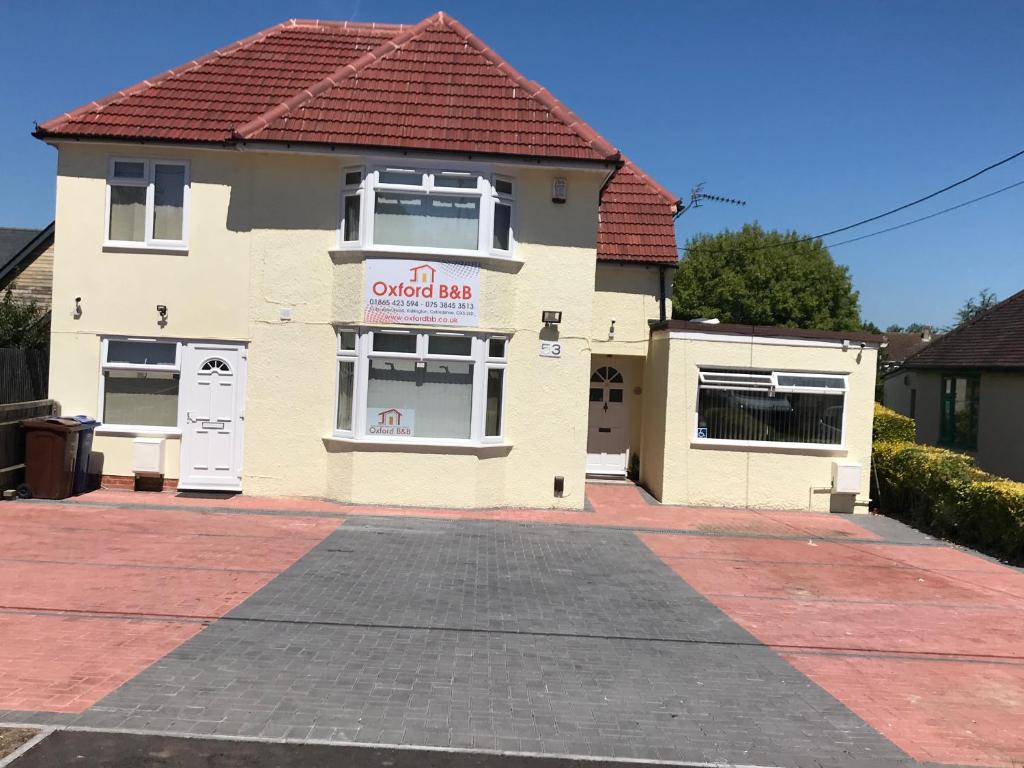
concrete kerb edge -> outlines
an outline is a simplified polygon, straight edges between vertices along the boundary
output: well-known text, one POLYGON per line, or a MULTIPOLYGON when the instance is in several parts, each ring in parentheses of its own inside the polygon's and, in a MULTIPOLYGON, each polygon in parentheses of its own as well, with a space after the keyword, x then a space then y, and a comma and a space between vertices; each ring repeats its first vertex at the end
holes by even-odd
POLYGON ((0 723, 0 727, 5 727, 37 730, 36 735, 31 738, 15 750, 6 756, 0 759, 0 768, 5 768, 13 763, 46 738, 57 729, 53 727, 41 727, 37 725, 22 724, 16 725, 11 725, 0 723))
MULTIPOLYGON (((14 754, 20 755, 55 731, 120 734, 198 740, 284 744, 299 746, 309 745, 333 747, 347 747, 404 751, 420 751, 459 754, 477 754, 504 757, 541 758, 593 763, 611 763, 627 765, 645 765, 678 766, 685 768, 785 768, 784 766, 730 763, 724 762, 697 762, 603 756, 481 749, 347 741, 335 741, 316 739, 301 740, 282 738, 197 734, 170 731, 166 732, 142 729, 118 729, 68 725, 49 727, 24 745, 17 751, 0 762, 0 768, 5 768, 14 754)), ((0 727, 11 728, 40 728, 36 725, 0 722, 0 727)))

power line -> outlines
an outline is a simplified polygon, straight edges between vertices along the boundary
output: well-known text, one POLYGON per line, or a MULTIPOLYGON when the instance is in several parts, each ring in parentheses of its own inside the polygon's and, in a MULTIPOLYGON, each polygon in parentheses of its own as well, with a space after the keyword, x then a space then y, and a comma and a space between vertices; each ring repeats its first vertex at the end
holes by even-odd
POLYGON ((950 212, 997 195, 1017 187, 1024 185, 1024 180, 1015 183, 989 193, 922 217, 891 227, 850 239, 826 245, 831 248, 855 242, 904 228, 912 225, 950 212))
MULTIPOLYGON (((734 251, 740 253, 752 252, 777 247, 781 245, 793 245, 808 242, 843 232, 883 218, 917 205, 933 198, 972 180, 1023 155, 1023 149, 1005 158, 989 165, 969 175, 938 190, 917 199, 881 213, 842 227, 811 236, 769 245, 758 246, 734 251)), ((692 247, 683 247, 679 250, 686 252, 692 250, 692 247)))

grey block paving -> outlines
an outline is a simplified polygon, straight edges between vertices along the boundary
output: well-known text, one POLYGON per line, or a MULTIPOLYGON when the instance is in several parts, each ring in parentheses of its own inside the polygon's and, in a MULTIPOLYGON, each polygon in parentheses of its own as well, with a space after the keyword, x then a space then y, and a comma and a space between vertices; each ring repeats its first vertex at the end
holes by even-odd
POLYGON ((549 526, 375 518, 350 521, 239 608, 175 650, 79 717, 78 725, 220 735, 445 746, 569 754, 789 766, 889 766, 912 761, 843 706, 757 642, 671 572, 632 533, 549 526))

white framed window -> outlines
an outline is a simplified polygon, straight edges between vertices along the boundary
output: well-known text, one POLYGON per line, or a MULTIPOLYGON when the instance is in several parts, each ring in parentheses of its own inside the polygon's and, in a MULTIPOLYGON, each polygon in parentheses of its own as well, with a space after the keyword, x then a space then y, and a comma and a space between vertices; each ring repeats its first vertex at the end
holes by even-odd
POLYGON ((187 244, 188 214, 190 191, 189 164, 184 161, 129 158, 112 158, 109 163, 106 199, 105 245, 120 246, 184 249, 187 244))
POLYGON ((420 444, 473 444, 502 443, 504 434, 504 410, 509 337, 441 332, 423 332, 381 328, 367 329, 342 328, 337 331, 337 372, 334 434, 339 437, 420 444))
POLYGON ((339 248, 422 254, 513 257, 515 245, 514 233, 515 187, 513 178, 480 172, 438 168, 422 168, 385 166, 369 169, 343 168, 342 206, 339 240, 339 248))
POLYGON ((108 338, 102 340, 100 386, 99 419, 105 427, 115 427, 142 431, 176 431, 180 425, 178 411, 181 353, 180 342, 148 339, 120 338, 108 338))
POLYGON ((698 382, 696 442, 785 447, 792 448, 842 449, 845 445, 845 407, 849 378, 842 374, 722 369, 700 369, 698 382))

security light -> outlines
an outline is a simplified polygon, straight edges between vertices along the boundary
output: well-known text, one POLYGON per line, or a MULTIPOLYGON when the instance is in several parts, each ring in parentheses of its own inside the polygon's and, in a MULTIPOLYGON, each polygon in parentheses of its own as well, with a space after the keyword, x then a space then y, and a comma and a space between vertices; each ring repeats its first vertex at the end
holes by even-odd
POLYGON ((542 322, 547 326, 552 326, 557 325, 561 322, 562 316, 562 311, 544 310, 542 313, 542 322))

